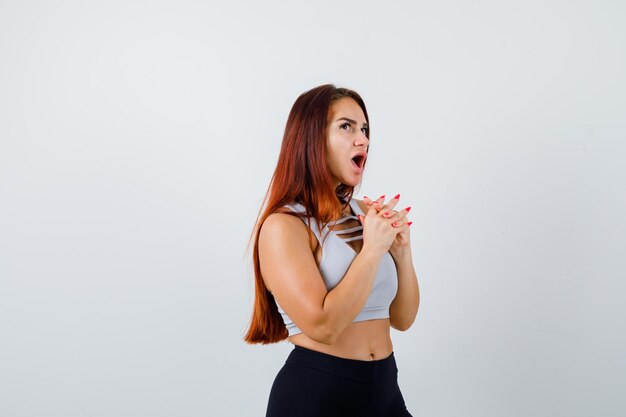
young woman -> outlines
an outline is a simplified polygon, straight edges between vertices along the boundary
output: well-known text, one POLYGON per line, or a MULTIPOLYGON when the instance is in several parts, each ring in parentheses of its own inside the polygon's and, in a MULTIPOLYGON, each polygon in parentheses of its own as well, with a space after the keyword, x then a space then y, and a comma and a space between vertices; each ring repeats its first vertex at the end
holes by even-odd
POLYGON ((255 299, 250 327, 244 339, 248 343, 274 343, 287 339, 295 345, 275 379, 269 395, 266 417, 391 417, 410 416, 397 382, 398 374, 389 327, 405 332, 414 322, 419 307, 419 289, 412 261, 407 214, 410 209, 394 210, 399 201, 399 194, 385 203, 384 195, 373 201, 366 197, 361 201, 352 198, 355 187, 360 185, 369 150, 369 120, 364 102, 356 92, 329 84, 319 86, 300 95, 293 105, 287 121, 278 163, 271 181, 266 208, 256 223, 253 259, 255 278, 255 299))

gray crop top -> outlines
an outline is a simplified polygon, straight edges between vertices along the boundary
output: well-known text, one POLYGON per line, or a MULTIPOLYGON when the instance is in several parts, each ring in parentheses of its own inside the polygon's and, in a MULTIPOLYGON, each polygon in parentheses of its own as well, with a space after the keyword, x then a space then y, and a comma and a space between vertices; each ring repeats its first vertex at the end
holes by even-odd
MULTIPOLYGON (((321 236, 317 228, 317 222, 315 218, 311 218, 310 228, 320 242, 325 237, 319 269, 328 292, 338 284, 346 273, 358 253, 346 242, 358 239, 363 239, 362 233, 363 225, 341 230, 337 226, 331 231, 328 226, 324 226, 321 236), (359 231, 357 236, 341 238, 341 234, 352 234, 359 231)), ((381 259, 372 289, 365 305, 353 322, 389 318, 389 307, 396 295, 398 284, 397 270, 394 261, 389 252, 386 252, 381 259)), ((275 299, 279 311, 288 330, 290 336, 302 332, 288 316, 275 299)), ((296 212, 305 213, 305 207, 299 203, 293 203, 285 206, 296 212)), ((349 203, 354 213, 364 215, 357 202, 352 198, 349 203)), ((336 225, 351 219, 359 219, 355 216, 350 215, 330 223, 329 225, 336 225)), ((306 222, 306 216, 301 219, 306 222)))

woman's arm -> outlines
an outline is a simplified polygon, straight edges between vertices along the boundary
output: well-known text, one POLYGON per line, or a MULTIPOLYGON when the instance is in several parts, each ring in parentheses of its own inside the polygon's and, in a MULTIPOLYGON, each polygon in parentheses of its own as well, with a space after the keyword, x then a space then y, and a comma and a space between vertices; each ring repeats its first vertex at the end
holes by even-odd
POLYGON ((373 286, 380 262, 385 253, 385 249, 364 244, 342 279, 331 291, 327 290, 310 246, 309 236, 303 221, 289 214, 273 213, 267 217, 261 228, 259 239, 259 255, 261 270, 266 286, 286 313, 302 332, 318 343, 333 344, 339 336, 352 322, 366 303, 373 286))
POLYGON ((397 294, 390 306, 390 323, 393 328, 401 331, 405 331, 409 329, 413 323, 416 317, 420 300, 419 288, 416 273, 413 264, 410 246, 408 248, 399 252, 392 253, 398 274, 398 287, 397 294))

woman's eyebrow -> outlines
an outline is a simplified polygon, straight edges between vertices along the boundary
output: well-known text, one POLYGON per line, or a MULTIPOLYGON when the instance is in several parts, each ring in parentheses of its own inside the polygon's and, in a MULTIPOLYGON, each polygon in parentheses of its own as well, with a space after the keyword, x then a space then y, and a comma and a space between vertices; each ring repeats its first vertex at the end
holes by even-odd
MULTIPOLYGON (((344 120, 352 123, 356 125, 357 125, 357 122, 355 120, 347 118, 348 117, 342 117, 338 119, 337 120, 337 121, 344 120)), ((368 123, 366 121, 364 124, 363 122, 363 127, 368 127, 368 123)))

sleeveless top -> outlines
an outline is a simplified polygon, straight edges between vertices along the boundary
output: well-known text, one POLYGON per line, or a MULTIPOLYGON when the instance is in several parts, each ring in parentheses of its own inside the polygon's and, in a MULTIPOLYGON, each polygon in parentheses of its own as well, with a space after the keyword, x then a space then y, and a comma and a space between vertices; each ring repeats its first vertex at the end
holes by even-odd
MULTIPOLYGON (((331 231, 328 226, 338 225, 350 219, 358 219, 357 215, 348 215, 338 220, 331 222, 323 228, 321 236, 318 230, 317 220, 311 216, 309 227, 316 237, 320 245, 323 237, 325 237, 319 269, 327 290, 331 290, 340 283, 358 253, 350 246, 346 242, 363 238, 362 231, 363 225, 341 230, 336 226, 331 231), (358 235, 351 237, 342 237, 343 234, 352 234, 358 231, 358 235)), ((389 307, 396 295, 398 286, 397 270, 393 259, 388 251, 381 258, 371 292, 366 303, 353 322, 389 318, 389 307)), ((289 317, 274 298, 277 306, 290 336, 302 332, 289 317)), ((296 212, 305 214, 305 207, 299 203, 293 203, 285 206, 296 212)), ((349 204, 355 214, 365 215, 355 200, 351 199, 349 204)), ((307 219, 305 215, 302 219, 306 224, 307 219)))

